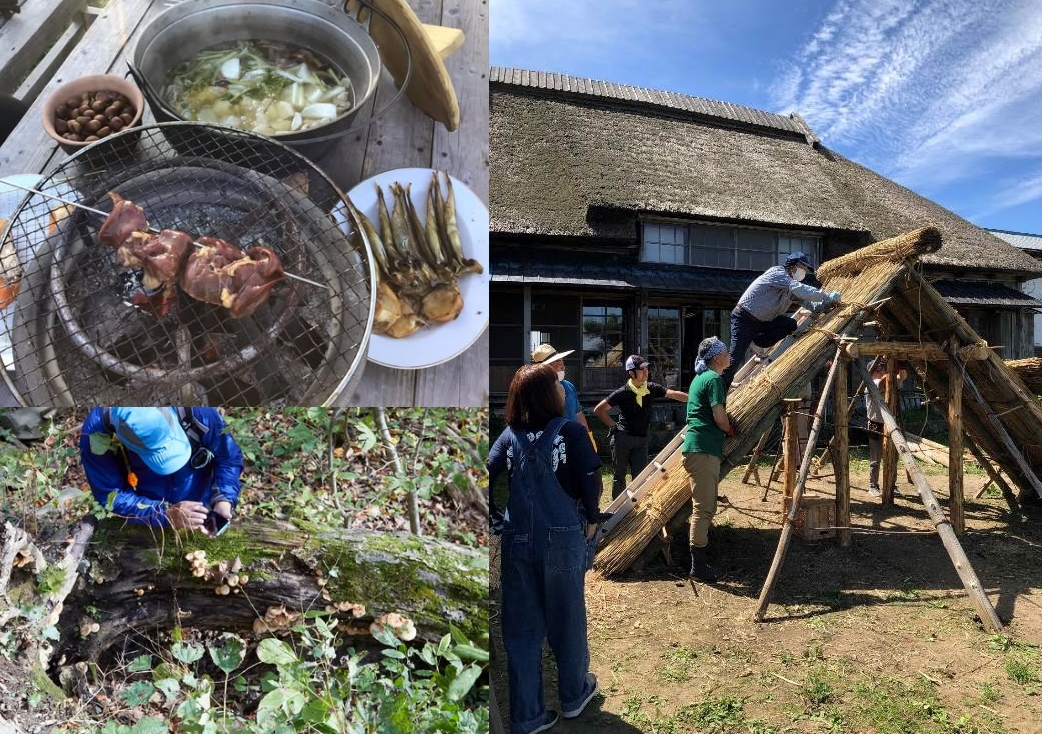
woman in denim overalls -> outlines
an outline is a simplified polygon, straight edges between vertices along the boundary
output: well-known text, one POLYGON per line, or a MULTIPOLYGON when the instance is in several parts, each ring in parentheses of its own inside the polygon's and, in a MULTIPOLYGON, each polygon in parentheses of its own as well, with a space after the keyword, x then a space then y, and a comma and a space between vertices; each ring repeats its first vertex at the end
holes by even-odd
POLYGON ((563 717, 577 718, 597 691, 597 677, 590 673, 584 592, 584 573, 592 562, 596 525, 606 517, 599 513, 600 463, 581 424, 563 417, 563 395, 553 368, 533 363, 520 368, 513 378, 506 408, 507 429, 499 437, 489 453, 490 487, 504 470, 510 475, 508 510, 501 516, 492 504, 492 525, 502 529, 502 632, 508 660, 511 734, 532 734, 548 730, 558 721, 558 714, 544 707, 542 677, 542 643, 547 638, 558 666, 558 688, 563 717))

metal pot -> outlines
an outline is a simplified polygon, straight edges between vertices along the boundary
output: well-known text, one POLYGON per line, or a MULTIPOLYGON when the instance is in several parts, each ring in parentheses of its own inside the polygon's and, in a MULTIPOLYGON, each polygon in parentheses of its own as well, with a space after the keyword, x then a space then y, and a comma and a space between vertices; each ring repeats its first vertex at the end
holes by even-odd
POLYGON ((131 68, 158 122, 185 120, 160 96, 172 70, 204 49, 223 43, 256 39, 291 39, 293 44, 308 49, 330 61, 350 78, 354 95, 354 107, 334 121, 299 132, 279 134, 275 138, 314 159, 351 129, 352 119, 374 93, 380 76, 381 64, 378 49, 364 28, 344 12, 315 0, 184 0, 153 19, 140 35, 133 52, 131 68))

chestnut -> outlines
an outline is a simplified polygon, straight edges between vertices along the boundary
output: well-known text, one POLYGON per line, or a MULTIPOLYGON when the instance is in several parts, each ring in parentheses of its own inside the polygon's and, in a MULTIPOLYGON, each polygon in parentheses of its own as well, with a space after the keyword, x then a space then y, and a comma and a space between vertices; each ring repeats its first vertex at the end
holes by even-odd
POLYGON ((106 137, 112 133, 111 127, 106 126, 98 130, 96 134, 100 138, 106 137))
POLYGON ((101 122, 95 119, 88 122, 85 129, 91 133, 96 133, 100 130, 102 126, 101 122))
POLYGON ((92 135, 85 138, 85 142, 94 142, 100 139, 98 135, 92 135))
POLYGON ((71 110, 77 109, 81 105, 81 100, 76 97, 71 97, 66 100, 66 106, 71 110))
POLYGON ((106 108, 106 104, 100 100, 96 100, 89 105, 93 111, 97 113, 101 112, 106 108))
POLYGON ((77 117, 76 116, 76 121, 81 125, 86 125, 93 118, 82 115, 77 117))
POLYGON ((56 117, 63 120, 67 120, 69 116, 70 111, 67 105, 61 104, 56 108, 55 113, 56 117))
POLYGON ((61 135, 68 131, 67 121, 60 119, 56 119, 54 122, 54 126, 55 132, 61 135))
POLYGON ((120 117, 116 116, 110 119, 109 125, 114 132, 120 131, 125 125, 124 121, 120 117))
POLYGON ((67 122, 67 130, 74 134, 78 134, 82 132, 83 127, 78 120, 71 120, 67 122))

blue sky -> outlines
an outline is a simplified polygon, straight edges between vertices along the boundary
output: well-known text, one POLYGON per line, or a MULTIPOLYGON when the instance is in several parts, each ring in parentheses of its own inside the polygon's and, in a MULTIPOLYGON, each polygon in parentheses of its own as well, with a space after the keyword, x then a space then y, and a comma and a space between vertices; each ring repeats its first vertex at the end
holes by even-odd
POLYGON ((1042 1, 1027 0, 490 0, 490 58, 493 65, 554 72, 684 93, 780 113, 799 112, 828 147, 930 198, 980 226, 1042 234, 1042 1))

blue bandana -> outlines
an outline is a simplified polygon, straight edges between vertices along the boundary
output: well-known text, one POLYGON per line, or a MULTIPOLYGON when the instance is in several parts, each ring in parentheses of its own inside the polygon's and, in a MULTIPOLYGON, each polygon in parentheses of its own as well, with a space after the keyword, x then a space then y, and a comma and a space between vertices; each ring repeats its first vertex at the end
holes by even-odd
POLYGON ((703 340, 699 346, 698 353, 698 357, 695 364, 695 374, 700 374, 708 370, 708 363, 714 358, 727 351, 727 346, 719 338, 714 336, 703 340))

